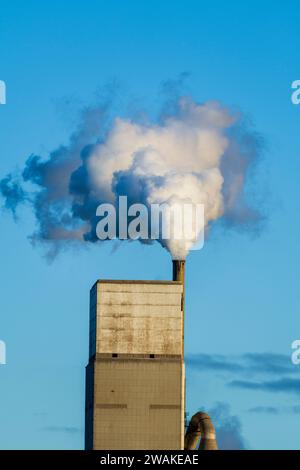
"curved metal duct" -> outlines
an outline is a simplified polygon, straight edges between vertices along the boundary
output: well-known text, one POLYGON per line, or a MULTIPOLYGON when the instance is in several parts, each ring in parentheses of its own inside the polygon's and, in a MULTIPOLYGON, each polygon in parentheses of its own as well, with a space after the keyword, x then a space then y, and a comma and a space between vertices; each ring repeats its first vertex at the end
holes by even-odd
POLYGON ((208 414, 203 412, 197 412, 191 419, 185 435, 185 450, 193 450, 197 449, 197 445, 201 437, 199 448, 199 450, 218 450, 215 431, 212 421, 208 414))

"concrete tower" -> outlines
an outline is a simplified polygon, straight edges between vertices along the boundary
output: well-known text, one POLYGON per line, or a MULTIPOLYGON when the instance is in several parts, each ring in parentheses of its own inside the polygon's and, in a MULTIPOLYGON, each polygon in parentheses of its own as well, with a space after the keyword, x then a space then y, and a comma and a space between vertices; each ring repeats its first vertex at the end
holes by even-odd
POLYGON ((156 281, 97 281, 91 290, 90 299, 90 338, 89 361, 86 370, 86 411, 85 444, 86 449, 104 449, 108 450, 121 449, 144 449, 179 450, 184 448, 184 429, 185 385, 183 351, 183 286, 182 282, 156 281))

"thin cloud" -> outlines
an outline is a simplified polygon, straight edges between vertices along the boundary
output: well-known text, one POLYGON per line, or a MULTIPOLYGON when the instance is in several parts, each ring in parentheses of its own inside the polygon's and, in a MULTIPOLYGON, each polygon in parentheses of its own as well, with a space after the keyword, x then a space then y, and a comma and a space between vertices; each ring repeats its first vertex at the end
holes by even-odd
POLYGON ((198 354, 192 355, 186 355, 186 363, 187 365, 197 369, 204 370, 202 369, 217 371, 240 372, 245 368, 236 361, 234 361, 229 358, 225 356, 220 355, 198 354))
POLYGON ((233 356, 201 354, 201 353, 187 355, 186 360, 187 365, 199 371, 220 371, 233 373, 237 372, 240 374, 248 375, 261 374, 280 375, 295 374, 299 373, 299 369, 292 364, 291 361, 290 356, 281 354, 269 353, 249 353, 233 356))
MULTIPOLYGON (((231 356, 202 354, 188 354, 186 360, 186 364, 197 372, 209 372, 220 373, 219 377, 230 379, 227 385, 231 387, 235 388, 276 393, 286 393, 296 395, 300 395, 300 368, 292 364, 290 355, 270 353, 247 353, 240 355, 231 356)), ((300 412, 300 406, 299 411, 295 409, 294 413, 300 412)))
POLYGON ((253 407, 248 409, 247 412, 250 413, 265 414, 276 415, 284 413, 285 414, 299 414, 300 412, 300 407, 299 405, 291 406, 267 406, 261 405, 259 406, 253 407))
POLYGON ((265 381, 257 382, 242 380, 236 380, 232 381, 228 384, 230 387, 246 389, 251 390, 266 391, 276 393, 286 393, 300 395, 300 379, 287 378, 283 378, 278 380, 272 381, 265 381))
POLYGON ((52 432, 56 433, 59 432, 71 434, 75 434, 80 433, 83 431, 79 428, 71 426, 46 426, 42 428, 43 431, 52 432))
POLYGON ((280 409, 277 408, 272 406, 258 406, 248 409, 249 414, 250 413, 264 414, 272 414, 274 415, 279 414, 280 410, 280 409))

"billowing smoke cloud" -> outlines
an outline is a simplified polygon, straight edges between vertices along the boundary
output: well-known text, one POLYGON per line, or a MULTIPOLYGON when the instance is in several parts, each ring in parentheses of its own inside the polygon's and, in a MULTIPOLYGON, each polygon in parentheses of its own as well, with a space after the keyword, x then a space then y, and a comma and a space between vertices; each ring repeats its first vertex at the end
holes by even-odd
MULTIPOLYGON (((85 110, 78 130, 71 136, 69 145, 60 147, 53 151, 45 161, 38 155, 30 155, 18 180, 10 174, 0 182, 0 189, 5 200, 5 206, 15 212, 19 203, 25 202, 32 205, 37 221, 37 229, 31 240, 50 244, 52 255, 61 247, 74 242, 98 242, 96 231, 97 222, 96 209, 100 203, 111 203, 117 207, 119 196, 126 195, 130 203, 141 203, 146 205, 167 203, 171 206, 189 204, 203 204, 205 211, 204 227, 199 225, 198 230, 207 232, 214 221, 221 219, 231 225, 248 227, 258 222, 260 215, 247 203, 246 182, 260 150, 260 142, 256 135, 247 130, 240 115, 234 115, 227 109, 216 102, 198 104, 190 98, 182 97, 177 99, 170 113, 166 113, 153 123, 119 117, 109 120, 110 103, 85 110)), ((172 237, 168 239, 160 238, 159 242, 170 252, 173 258, 185 258, 193 243, 189 240, 179 241, 172 237)))
POLYGON ((229 403, 219 402, 211 409, 208 412, 215 426, 216 430, 217 440, 219 449, 224 450, 243 450, 247 448, 246 443, 242 431, 242 427, 240 419, 236 416, 231 414, 229 403))

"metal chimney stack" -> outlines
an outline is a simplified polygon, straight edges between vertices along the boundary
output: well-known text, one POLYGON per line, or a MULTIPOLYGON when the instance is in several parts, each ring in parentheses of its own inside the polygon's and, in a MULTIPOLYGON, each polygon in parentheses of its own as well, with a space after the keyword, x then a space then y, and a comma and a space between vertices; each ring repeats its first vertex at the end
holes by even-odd
POLYGON ((185 260, 174 260, 172 261, 173 265, 173 281, 180 281, 184 286, 185 268, 185 260))
POLYGON ((184 305, 185 285, 185 260, 174 260, 172 261, 173 265, 173 281, 177 281, 181 282, 183 286, 182 301, 182 311, 184 311, 184 305))

